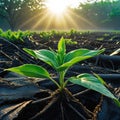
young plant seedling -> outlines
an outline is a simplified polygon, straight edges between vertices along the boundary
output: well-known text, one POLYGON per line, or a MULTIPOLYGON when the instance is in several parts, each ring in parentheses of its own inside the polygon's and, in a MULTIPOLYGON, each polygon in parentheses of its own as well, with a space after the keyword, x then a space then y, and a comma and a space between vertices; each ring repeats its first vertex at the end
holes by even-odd
POLYGON ((120 106, 120 103, 116 97, 105 87, 106 85, 105 81, 97 75, 95 73, 94 75, 86 73, 78 75, 78 76, 68 78, 65 82, 65 77, 66 73, 70 67, 79 62, 88 59, 97 55, 101 54, 106 49, 97 50, 79 49, 74 50, 67 53, 66 52, 65 38, 61 38, 58 44, 58 48, 57 51, 49 50, 45 49, 37 50, 33 50, 25 48, 24 47, 24 51, 25 51, 32 56, 46 63, 52 67, 56 70, 59 76, 59 82, 58 82, 52 78, 49 72, 44 68, 40 66, 32 64, 25 64, 20 66, 7 69, 6 70, 14 72, 25 76, 39 78, 48 78, 58 87, 59 91, 63 91, 65 88, 68 82, 71 82, 75 84, 80 85, 86 88, 91 89, 100 93, 112 99, 120 106))

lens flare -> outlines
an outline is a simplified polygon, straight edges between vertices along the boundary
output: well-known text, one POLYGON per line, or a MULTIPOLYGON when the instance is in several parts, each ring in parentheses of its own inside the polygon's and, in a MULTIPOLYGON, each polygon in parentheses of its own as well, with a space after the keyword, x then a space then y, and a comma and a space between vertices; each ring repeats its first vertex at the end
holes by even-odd
POLYGON ((50 12, 57 15, 57 14, 61 14, 65 12, 67 8, 68 5, 67 2, 66 2, 63 0, 47 0, 46 3, 47 8, 51 11, 50 12))

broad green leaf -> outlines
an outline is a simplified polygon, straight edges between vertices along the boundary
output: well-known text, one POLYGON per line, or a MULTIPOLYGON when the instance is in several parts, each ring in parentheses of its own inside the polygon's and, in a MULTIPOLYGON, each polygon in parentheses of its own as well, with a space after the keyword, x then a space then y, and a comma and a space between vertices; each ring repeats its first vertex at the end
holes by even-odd
POLYGON ((48 50, 44 49, 38 50, 33 50, 25 48, 23 49, 29 54, 36 58, 41 60, 46 63, 55 68, 58 67, 57 57, 57 53, 56 55, 55 52, 48 50))
POLYGON ((116 104, 116 105, 120 107, 120 101, 117 99, 113 99, 116 104))
POLYGON ((101 81, 102 84, 106 85, 106 83, 98 74, 94 73, 93 73, 96 78, 100 81, 101 81))
POLYGON ((35 65, 31 64, 24 64, 26 65, 22 65, 20 66, 7 69, 4 70, 6 70, 14 72, 18 74, 23 75, 29 77, 44 78, 50 78, 50 75, 47 70, 40 66, 35 65))
POLYGON ((36 58, 37 58, 37 57, 33 50, 25 48, 23 48, 23 50, 32 56, 36 58))
POLYGON ((80 85, 89 89, 95 90, 96 91, 110 98, 117 100, 117 98, 103 85, 101 81, 94 76, 90 74, 84 73, 85 74, 81 74, 76 77, 72 77, 67 80, 71 82, 72 82, 72 83, 80 85))
POLYGON ((94 50, 82 49, 79 49, 72 51, 65 55, 64 62, 64 64, 63 64, 57 68, 58 71, 62 71, 69 68, 70 67, 76 63, 77 63, 84 60, 88 59, 96 55, 98 55, 104 51, 104 49, 100 50, 94 50))
POLYGON ((54 54, 56 53, 49 50, 44 49, 40 50, 37 50, 33 52, 36 54, 37 58, 48 64, 56 69, 59 65, 58 64, 57 58, 57 54, 54 54))
POLYGON ((94 50, 82 49, 79 49, 71 51, 65 55, 65 56, 64 62, 67 62, 75 58, 76 57, 88 56, 92 57, 98 55, 103 52, 104 52, 105 49, 98 50, 94 50))
POLYGON ((68 62, 67 62, 63 64, 57 68, 58 71, 62 71, 67 69, 76 63, 77 63, 83 60, 90 58, 92 56, 84 56, 80 57, 76 57, 68 62))

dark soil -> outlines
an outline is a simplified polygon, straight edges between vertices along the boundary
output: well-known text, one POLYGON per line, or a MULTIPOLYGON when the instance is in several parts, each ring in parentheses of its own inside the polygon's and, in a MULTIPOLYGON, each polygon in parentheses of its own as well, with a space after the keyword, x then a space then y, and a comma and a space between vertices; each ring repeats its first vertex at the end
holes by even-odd
MULTIPOLYGON (((59 40, 61 36, 55 36, 49 40, 44 40, 39 37, 40 36, 36 34, 31 37, 25 38, 25 42, 22 43, 18 41, 15 43, 8 42, 6 39, 0 38, 0 119, 3 120, 29 120, 27 119, 36 120, 84 120, 92 119, 103 120, 120 120, 120 109, 116 106, 112 100, 102 96, 98 93, 95 92, 76 85, 70 84, 66 87, 70 92, 66 97, 66 89, 63 96, 61 98, 61 94, 57 94, 60 92, 53 92, 57 89, 52 82, 48 80, 36 79, 22 77, 17 75, 13 73, 5 72, 3 70, 10 67, 16 66, 27 63, 38 64, 43 66, 47 68, 55 78, 56 76, 55 71, 50 67, 42 62, 35 59, 26 54, 22 49, 23 48, 40 49, 45 48, 49 49, 49 47, 55 49, 59 40)), ((120 48, 120 33, 108 33, 100 32, 92 33, 88 32, 80 35, 76 34, 77 35, 63 36, 67 38, 71 38, 73 41, 77 41, 77 45, 67 45, 67 51, 73 50, 79 48, 98 49, 103 48, 107 48, 103 55, 109 55, 120 48)), ((67 77, 74 75, 77 75, 84 72, 102 74, 108 75, 109 74, 120 75, 120 64, 118 61, 117 63, 110 60, 107 60, 110 62, 104 62, 99 58, 91 59, 73 66, 69 71, 66 76, 67 77)), ((109 79, 105 79, 108 84, 109 88, 116 96, 120 98, 120 76, 114 81, 109 79)), ((119 56, 120 52, 119 52, 114 56, 119 56)))
MULTIPOLYGON (((36 63, 36 61, 25 54, 24 53, 22 50, 22 48, 40 49, 44 48, 47 49, 51 48, 56 50, 58 41, 61 37, 62 36, 55 36, 52 38, 51 38, 48 40, 41 39, 39 35, 38 34, 32 35, 34 36, 24 38, 24 42, 18 41, 14 42, 16 43, 11 44, 5 41, 1 38, 0 39, 0 63, 1 61, 0 67, 0 71, 1 71, 5 68, 12 67, 10 66, 15 66, 26 63, 36 63)), ((77 44, 75 45, 67 45, 67 49, 68 51, 73 50, 78 48, 82 48, 95 49, 106 48, 106 51, 102 54, 106 54, 109 55, 115 51, 120 48, 120 33, 110 33, 98 32, 94 33, 86 32, 87 33, 68 35, 64 36, 65 38, 69 38, 73 40, 73 41, 77 41, 77 44), (103 40, 100 40, 101 39, 103 40)), ((116 54, 119 55, 120 55, 120 52, 116 54)))

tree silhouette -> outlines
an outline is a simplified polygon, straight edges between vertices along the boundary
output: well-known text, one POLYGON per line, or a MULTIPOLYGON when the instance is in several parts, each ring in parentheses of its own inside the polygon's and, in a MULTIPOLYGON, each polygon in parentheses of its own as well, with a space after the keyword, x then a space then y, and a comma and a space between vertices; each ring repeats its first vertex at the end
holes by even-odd
POLYGON ((23 22, 28 19, 28 17, 31 13, 32 12, 36 9, 42 9, 40 8, 44 7, 44 0, 0 0, 0 16, 1 18, 5 18, 10 26, 11 30, 13 30, 23 22))

